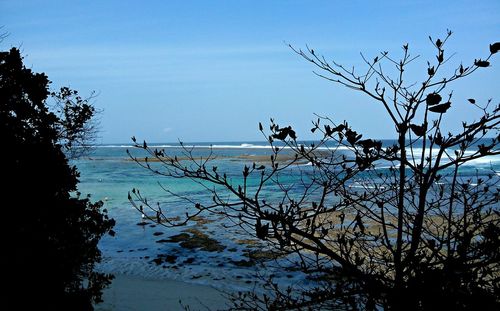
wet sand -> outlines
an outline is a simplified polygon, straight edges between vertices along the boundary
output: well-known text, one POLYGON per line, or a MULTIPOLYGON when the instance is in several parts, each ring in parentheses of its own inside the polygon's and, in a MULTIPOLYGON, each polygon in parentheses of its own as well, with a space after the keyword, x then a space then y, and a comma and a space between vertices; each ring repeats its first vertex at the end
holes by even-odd
POLYGON ((209 286, 192 284, 174 280, 150 280, 137 277, 121 275, 116 275, 111 286, 104 291, 103 302, 95 306, 95 310, 99 311, 124 310, 184 310, 183 306, 178 302, 181 300, 183 305, 189 305, 190 310, 208 310, 218 310, 227 308, 229 305, 226 298, 222 296, 221 292, 209 286))

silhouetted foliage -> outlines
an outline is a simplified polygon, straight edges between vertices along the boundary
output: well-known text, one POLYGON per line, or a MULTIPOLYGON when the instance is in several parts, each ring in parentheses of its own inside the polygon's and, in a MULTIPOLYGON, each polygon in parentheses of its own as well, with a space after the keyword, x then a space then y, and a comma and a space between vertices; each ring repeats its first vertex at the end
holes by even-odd
MULTIPOLYGON (((387 51, 370 60, 362 56, 367 69, 362 72, 327 60, 312 49, 301 50, 291 47, 296 53, 319 69, 318 76, 365 94, 385 109, 389 121, 378 120, 382 124, 396 128, 397 143, 385 147, 380 140, 365 139, 345 122, 336 125, 330 118, 318 117, 311 130, 318 138, 314 144, 306 145, 297 140, 298 134, 289 126, 281 127, 272 118, 268 134, 261 123, 258 127, 272 147, 269 164, 263 167, 254 163, 243 168, 241 180, 230 178, 210 163, 215 156, 211 154, 206 158, 195 157, 190 147, 184 147, 183 159, 168 155, 165 151, 148 147, 147 143, 136 144, 162 165, 162 169, 134 157, 137 163, 157 174, 179 178, 189 178, 205 187, 212 200, 209 204, 187 201, 193 203, 195 211, 180 222, 168 221, 168 207, 162 207, 162 225, 180 226, 202 212, 222 214, 281 254, 295 254, 297 268, 310 275, 314 285, 306 287, 281 288, 269 279, 267 295, 244 293, 234 296, 234 310, 335 310, 339 309, 358 310, 500 310, 500 198, 499 177, 494 170, 461 176, 464 165, 472 161, 500 154, 500 105, 492 105, 491 100, 481 106, 473 98, 453 102, 476 106, 479 118, 462 122, 462 128, 455 133, 447 132, 443 122, 452 107, 452 94, 443 94, 450 84, 488 66, 493 54, 498 52, 499 43, 490 44, 489 55, 439 76, 446 62, 444 47, 450 36, 450 31, 443 40, 430 39, 436 50, 436 60, 427 63, 422 83, 407 82, 405 73, 416 57, 411 55, 407 44, 403 46, 401 60, 393 59, 387 51), (291 167, 302 171, 299 194, 279 178, 291 167), (266 185, 283 192, 278 198, 263 194, 266 185), (280 161, 280 156, 291 151, 296 156, 289 161, 280 161), (312 169, 295 166, 305 160, 313 165, 312 169), (260 182, 256 185, 248 185, 251 176, 260 182)), ((156 209, 135 189, 128 195, 132 204, 156 209)))
POLYGON ((31 306, 41 310, 93 310, 93 302, 100 302, 102 289, 110 283, 112 277, 94 271, 95 264, 102 259, 97 244, 104 233, 113 233, 114 221, 101 211, 102 202, 93 203, 76 192, 79 174, 75 167, 69 164, 65 151, 69 151, 92 133, 86 133, 95 109, 75 91, 63 87, 58 93, 50 93, 48 89, 50 82, 45 74, 33 72, 24 66, 19 50, 13 48, 9 51, 0 52, 0 140, 3 146, 0 156, 2 183, 1 191, 2 195, 2 305, 8 309, 23 310, 31 306), (54 97, 56 103, 52 109, 48 107, 49 97, 54 97))

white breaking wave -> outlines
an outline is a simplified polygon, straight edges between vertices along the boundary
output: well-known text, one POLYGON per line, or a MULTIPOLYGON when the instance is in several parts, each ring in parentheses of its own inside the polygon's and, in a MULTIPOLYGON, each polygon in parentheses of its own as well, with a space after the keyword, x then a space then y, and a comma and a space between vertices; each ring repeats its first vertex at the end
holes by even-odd
POLYGON ((135 146, 129 145, 94 145, 96 146, 92 146, 92 148, 132 148, 135 146))
MULTIPOLYGON (((197 145, 187 144, 182 145, 160 144, 151 144, 148 146, 152 148, 175 149, 184 148, 207 149, 211 148, 214 149, 265 149, 269 150, 276 147, 286 150, 291 150, 292 148, 288 146, 273 146, 261 144, 242 143, 240 144, 201 144, 197 145)), ((496 156, 489 156, 467 162, 467 165, 483 165, 493 163, 500 163, 500 156, 496 156)), ((351 151, 352 148, 344 146, 322 146, 320 147, 315 147, 315 150, 324 151, 351 151)), ((95 145, 94 148, 134 148, 134 145, 127 145, 119 144, 114 145, 95 145)), ((417 160, 422 153, 422 148, 413 148, 413 155, 417 160)), ((432 151, 432 157, 434 160, 440 149, 433 148, 432 151)), ((464 155, 469 155, 474 154, 477 150, 467 150, 464 155)), ((407 156, 411 159, 412 153, 408 147, 407 152, 407 156)), ((454 151, 449 149, 448 154, 452 156, 454 155, 454 151)), ((309 145, 303 145, 306 150, 311 149, 309 145)), ((449 161, 445 156, 442 160, 445 163, 449 161)), ((429 154, 429 151, 426 152, 426 158, 429 154)))
MULTIPOLYGON (((258 145, 247 143, 243 143, 238 145, 220 144, 206 144, 194 145, 185 143, 182 147, 181 145, 165 145, 147 144, 151 148, 181 148, 184 146, 186 148, 195 148, 206 149, 210 148, 215 149, 271 149, 277 147, 281 149, 291 150, 292 148, 288 146, 282 146, 258 145)), ((95 145, 94 148, 134 148, 134 145, 95 145)), ((324 146, 320 147, 315 147, 315 150, 350 150, 350 148, 344 146, 334 147, 329 147, 324 146)), ((304 145, 305 150, 311 149, 309 145, 304 145)))

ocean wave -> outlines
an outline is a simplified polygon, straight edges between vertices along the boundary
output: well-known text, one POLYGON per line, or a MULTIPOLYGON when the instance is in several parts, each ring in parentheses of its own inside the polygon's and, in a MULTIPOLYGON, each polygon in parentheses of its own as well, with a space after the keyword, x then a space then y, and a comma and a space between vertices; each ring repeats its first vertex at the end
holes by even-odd
MULTIPOLYGON (((292 148, 288 146, 283 146, 259 145, 248 143, 237 144, 239 145, 225 144, 194 144, 174 145, 163 144, 159 145, 153 144, 149 144, 149 147, 154 148, 182 148, 183 146, 187 148, 191 148, 208 149, 210 148, 215 149, 271 149, 276 147, 287 150, 292 150, 292 148)), ((91 146, 94 148, 134 148, 134 145, 120 145, 99 145, 91 146)), ((314 150, 345 150, 350 150, 350 148, 343 146, 333 147, 329 147, 323 146, 321 147, 315 147, 314 150)), ((311 149, 311 146, 304 145, 305 149, 311 149)))
POLYGON ((483 165, 481 166, 492 164, 500 163, 500 156, 498 155, 496 156, 490 156, 482 158, 476 159, 469 161, 463 165, 468 165, 472 166, 483 165))
MULTIPOLYGON (((198 144, 186 144, 182 145, 170 144, 151 144, 148 146, 152 148, 173 149, 178 149, 184 147, 188 148, 201 149, 258 149, 262 150, 265 149, 270 150, 276 147, 286 150, 292 150, 292 148, 288 146, 274 146, 262 144, 243 143, 239 144, 198 144)), ((492 156, 485 157, 468 162, 469 165, 496 163, 500 162, 500 155, 492 156)), ((352 148, 344 146, 321 146, 319 147, 314 147, 315 150, 322 151, 352 151, 352 148)), ((134 148, 134 145, 118 144, 110 144, 108 145, 99 145, 91 146, 94 148, 134 148)), ((413 148, 413 154, 411 149, 407 147, 407 154, 409 158, 419 159, 420 155, 422 154, 422 148, 413 148)), ((439 149, 433 147, 432 152, 432 158, 435 159, 439 149)), ((464 155, 469 156, 477 152, 476 150, 466 150, 464 155)), ((454 155, 454 150, 448 150, 448 154, 452 156, 454 155)), ((309 145, 304 145, 306 150, 311 149, 309 145)), ((426 157, 430 154, 428 149, 426 152, 426 157)), ((446 161, 443 157, 443 161, 446 161)))
POLYGON ((243 143, 239 145, 220 145, 216 144, 212 145, 195 145, 192 147, 199 148, 209 148, 211 147, 215 149, 271 149, 271 146, 267 145, 256 145, 248 143, 243 143))
POLYGON ((135 146, 131 145, 94 145, 96 146, 92 146, 92 148, 132 148, 135 146))

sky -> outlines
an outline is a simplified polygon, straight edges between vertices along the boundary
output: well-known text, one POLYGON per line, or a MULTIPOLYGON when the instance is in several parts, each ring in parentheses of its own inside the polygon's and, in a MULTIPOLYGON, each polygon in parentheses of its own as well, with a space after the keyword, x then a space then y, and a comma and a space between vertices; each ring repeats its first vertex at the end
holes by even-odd
MULTIPOLYGON (((329 117, 337 123, 345 120, 366 137, 394 138, 395 131, 382 107, 366 96, 315 76, 312 65, 294 53, 287 44, 300 48, 309 46, 329 60, 363 69, 360 53, 372 59, 381 51, 388 51, 396 58, 400 57, 402 44, 408 43, 413 55, 420 55, 408 71, 407 82, 417 82, 427 68, 426 60, 435 61, 434 51, 427 36, 443 38, 448 28, 454 32, 445 51, 456 52, 448 64, 452 67, 463 61, 467 65, 476 58, 487 57, 489 44, 500 40, 500 1, 186 1, 64 1, 0 0, 0 24, 9 36, 0 43, 2 50, 17 47, 21 49, 27 67, 47 74, 54 90, 62 86, 70 86, 85 96, 94 91, 99 95, 92 102, 100 111, 100 134, 97 143, 127 143, 132 136, 152 142, 190 142, 261 141, 265 139, 258 130, 258 123, 268 124, 271 117, 281 126, 293 125, 300 139, 313 139, 310 129, 316 114, 329 117)), ((452 86, 454 103, 449 115, 450 128, 475 115, 464 99, 472 97, 482 103, 492 97, 497 104, 500 100, 499 76, 500 58, 495 54, 491 66, 452 86)))

